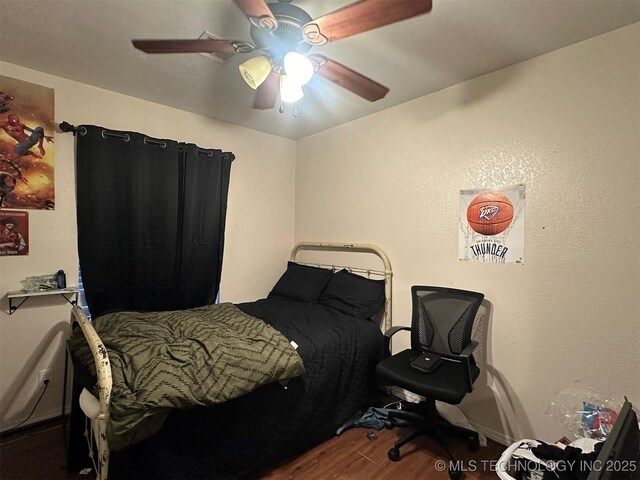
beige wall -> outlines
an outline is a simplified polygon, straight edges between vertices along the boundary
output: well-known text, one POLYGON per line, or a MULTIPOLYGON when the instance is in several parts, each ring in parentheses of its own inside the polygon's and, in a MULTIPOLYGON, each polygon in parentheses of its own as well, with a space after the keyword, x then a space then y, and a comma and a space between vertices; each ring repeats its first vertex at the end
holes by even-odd
MULTIPOLYGON (((154 137, 169 138, 234 152, 229 194, 225 252, 221 289, 223 301, 251 300, 265 295, 282 270, 293 240, 295 149, 294 141, 227 124, 196 115, 0 62, 0 74, 55 89, 55 121, 75 124, 88 123, 115 129, 140 131, 154 137)), ((25 257, 0 258, 0 428, 5 429, 26 417, 40 392, 36 388, 38 370, 54 367, 54 384, 32 417, 36 420, 59 413, 61 408, 63 371, 63 333, 69 317, 69 305, 59 298, 31 299, 10 317, 5 292, 21 289, 20 281, 27 276, 65 270, 69 286, 77 283, 77 263, 74 170, 74 140, 71 134, 56 133, 54 145, 47 145, 47 149, 55 148, 56 211, 30 211, 30 254, 25 257)))
MULTIPOLYGON (((336 241, 375 243, 387 250, 394 268, 394 324, 408 324, 410 318, 409 287, 413 284, 447 285, 484 291, 490 304, 484 343, 479 352, 484 372, 463 407, 471 419, 496 438, 529 436, 555 440, 565 430, 543 413, 554 393, 577 380, 619 398, 623 393, 639 404, 640 245, 639 230, 640 144, 639 23, 301 140, 297 143, 1 62, 0 73, 56 89, 56 121, 99 124, 115 129, 134 130, 232 151, 237 155, 232 168, 222 286, 223 300, 242 301, 264 296, 279 274, 294 239, 295 209, 295 240, 336 241), (476 187, 522 183, 527 185, 525 265, 470 264, 457 261, 458 190, 476 187)), ((61 333, 68 319, 69 305, 55 300, 33 300, 9 317, 5 297, 0 303, 0 429, 22 419, 37 396, 35 371, 54 365, 56 386, 47 394, 34 419, 58 413, 60 407, 62 370, 61 333)), ((31 254, 26 258, 0 258, 0 295, 18 288, 23 277, 64 268, 72 285, 77 266, 72 135, 56 134, 56 211, 31 211, 31 254)))
POLYGON ((492 308, 486 323, 486 345, 480 350, 484 373, 462 407, 471 419, 494 437, 558 439, 566 431, 544 413, 554 393, 578 380, 620 400, 624 394, 640 405, 640 229, 638 213, 640 177, 640 23, 493 73, 299 141, 297 147, 295 240, 373 242, 386 249, 394 269, 394 324, 410 324, 410 286, 414 284, 450 286, 484 292, 492 308), (525 266, 465 263, 457 260, 459 189, 526 183, 525 266))

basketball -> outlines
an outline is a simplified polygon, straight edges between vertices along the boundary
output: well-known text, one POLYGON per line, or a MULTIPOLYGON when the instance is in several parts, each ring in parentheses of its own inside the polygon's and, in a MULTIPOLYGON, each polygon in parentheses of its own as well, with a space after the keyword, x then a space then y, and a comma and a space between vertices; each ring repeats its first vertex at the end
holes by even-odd
POLYGON ((480 234, 489 236, 498 234, 507 229, 513 220, 514 211, 513 206, 509 199, 501 193, 494 192, 492 193, 484 193, 477 196, 471 201, 467 209, 467 220, 471 228, 476 232, 480 234))

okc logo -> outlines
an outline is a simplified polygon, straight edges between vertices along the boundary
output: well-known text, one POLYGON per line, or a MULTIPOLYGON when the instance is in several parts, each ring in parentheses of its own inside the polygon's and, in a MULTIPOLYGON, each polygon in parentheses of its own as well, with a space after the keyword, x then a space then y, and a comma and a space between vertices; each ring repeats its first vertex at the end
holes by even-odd
POLYGON ((481 235, 490 236, 495 235, 504 231, 510 226, 513 220, 513 206, 508 198, 504 195, 498 192, 485 192, 475 197, 469 204, 467 208, 466 217, 468 223, 472 230, 481 235))
POLYGON ((488 221, 493 219, 498 213, 500 209, 498 206, 481 206, 480 209, 479 220, 484 219, 488 220, 488 221))

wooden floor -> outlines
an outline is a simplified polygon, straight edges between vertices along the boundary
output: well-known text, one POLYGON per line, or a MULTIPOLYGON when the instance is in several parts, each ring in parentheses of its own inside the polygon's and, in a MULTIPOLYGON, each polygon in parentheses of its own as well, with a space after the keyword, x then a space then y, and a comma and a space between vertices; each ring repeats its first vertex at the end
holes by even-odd
MULTIPOLYGON (((444 480, 449 478, 445 467, 449 464, 444 452, 434 440, 423 437, 401 448, 401 461, 391 462, 387 457, 387 452, 394 442, 406 432, 406 428, 396 427, 391 430, 384 429, 379 431, 357 428, 348 430, 340 436, 331 439, 301 456, 281 463, 262 473, 259 477, 265 480, 293 479, 316 480, 334 479, 345 480, 349 479, 444 480), (375 433, 376 439, 367 438, 368 433, 375 433)), ((58 420, 32 427, 3 437, 0 443, 0 479, 5 480, 87 480, 95 478, 95 474, 82 475, 78 472, 70 473, 66 472, 63 428, 58 420)), ((465 440, 451 439, 451 445, 466 473, 463 478, 470 480, 496 479, 493 468, 504 447, 493 442, 476 452, 469 452, 465 440)))
MULTIPOLYGON (((400 448, 401 456, 399 461, 393 462, 388 459, 387 453, 396 441, 410 431, 412 427, 395 427, 391 430, 385 429, 379 431, 357 428, 345 431, 341 436, 331 439, 299 457, 277 465, 259 477, 266 480, 294 479, 315 480, 335 479, 418 480, 449 480, 448 472, 449 460, 445 452, 433 438, 421 437, 400 448), (371 440, 366 436, 373 432, 377 438, 371 440)), ((466 440, 452 438, 449 445, 465 471, 464 479, 473 480, 496 480, 495 464, 505 447, 491 441, 477 452, 470 452, 466 440)))
POLYGON ((37 479, 66 480, 88 480, 92 478, 78 473, 68 474, 66 470, 65 444, 64 433, 60 419, 33 426, 3 436, 0 442, 0 480, 33 480, 37 479))

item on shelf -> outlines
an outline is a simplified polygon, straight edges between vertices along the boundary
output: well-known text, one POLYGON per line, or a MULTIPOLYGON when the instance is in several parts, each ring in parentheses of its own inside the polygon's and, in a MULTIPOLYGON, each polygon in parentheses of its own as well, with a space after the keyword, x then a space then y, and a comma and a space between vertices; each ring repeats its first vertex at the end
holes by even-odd
POLYGON ((39 283, 35 280, 28 278, 26 279, 21 281, 23 288, 23 290, 28 291, 38 291, 39 289, 39 283))
POLYGON ((30 292, 44 291, 48 290, 57 289, 58 285, 56 279, 56 275, 41 275, 39 276, 31 276, 27 277, 21 282, 23 286, 23 290, 30 292))
POLYGON ((56 278, 57 288, 60 289, 66 288, 66 276, 64 271, 63 270, 59 270, 56 275, 56 278))

